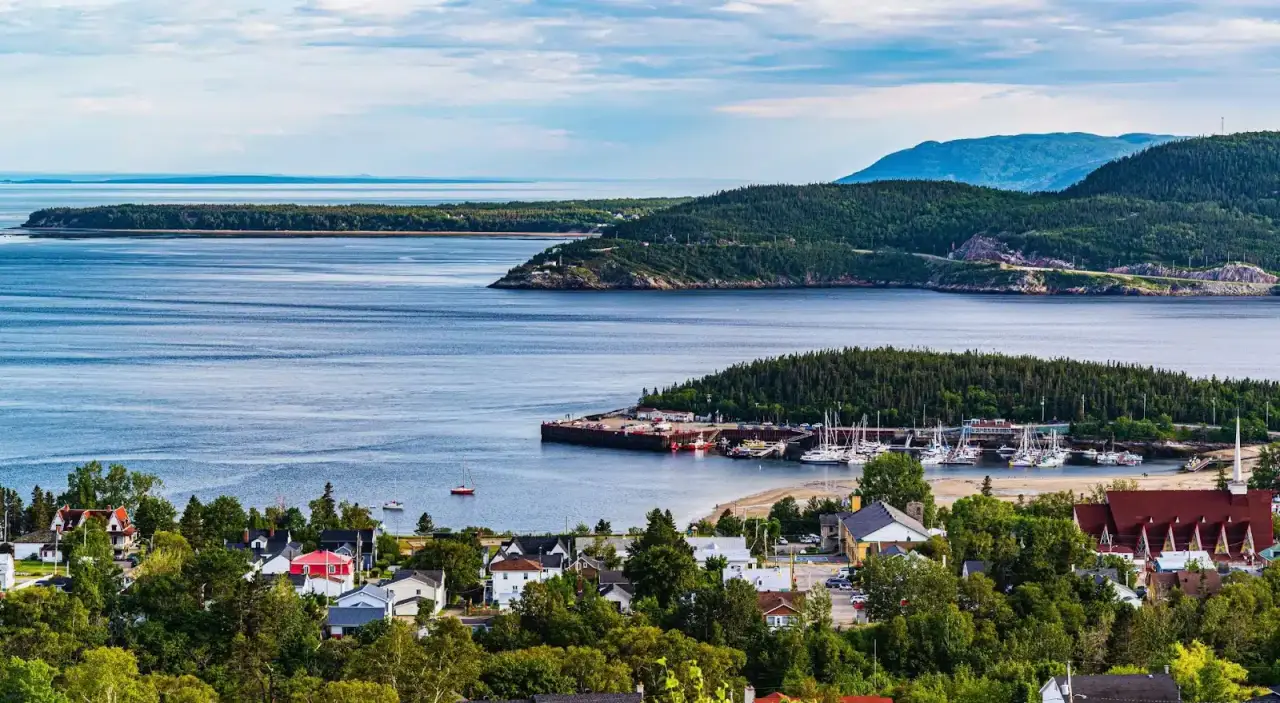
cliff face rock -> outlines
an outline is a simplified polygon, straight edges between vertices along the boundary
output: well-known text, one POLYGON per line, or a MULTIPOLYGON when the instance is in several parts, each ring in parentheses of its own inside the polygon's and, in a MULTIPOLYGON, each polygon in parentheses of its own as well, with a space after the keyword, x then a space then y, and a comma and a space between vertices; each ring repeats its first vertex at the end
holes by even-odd
POLYGON ((1280 281, 1280 277, 1275 276, 1256 266, 1248 264, 1229 263, 1222 266, 1205 270, 1189 270, 1157 264, 1140 264, 1110 269, 1111 273, 1133 275, 1188 279, 1192 280, 1262 284, 1274 284, 1280 281))
POLYGON ((979 234, 972 237, 950 254, 948 259, 973 262, 990 262, 1021 266, 1057 269, 1073 269, 1070 263, 1058 259, 1048 258, 1033 258, 1025 256, 1022 252, 1012 250, 1003 242, 995 238, 979 234))

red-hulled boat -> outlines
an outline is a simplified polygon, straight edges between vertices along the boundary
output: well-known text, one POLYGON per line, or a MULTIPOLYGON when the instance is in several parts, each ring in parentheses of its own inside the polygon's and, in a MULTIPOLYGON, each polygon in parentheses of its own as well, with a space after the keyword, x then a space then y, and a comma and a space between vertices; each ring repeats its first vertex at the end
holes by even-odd
POLYGON ((451 495, 467 496, 471 496, 475 495, 475 483, 468 466, 467 471, 468 482, 450 490, 451 495))

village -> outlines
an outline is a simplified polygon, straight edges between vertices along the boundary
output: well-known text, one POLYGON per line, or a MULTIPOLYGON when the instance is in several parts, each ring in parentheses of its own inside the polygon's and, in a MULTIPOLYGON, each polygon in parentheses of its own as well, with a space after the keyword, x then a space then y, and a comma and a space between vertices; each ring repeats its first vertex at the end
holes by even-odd
MULTIPOLYGON (((286 528, 247 529, 217 546, 242 556, 245 581, 286 581, 297 596, 324 605, 323 637, 336 640, 354 636, 377 623, 403 622, 427 637, 433 622, 454 618, 481 639, 507 614, 527 612, 530 593, 557 584, 601 600, 624 618, 654 608, 652 574, 641 575, 636 561, 661 514, 655 510, 647 529, 614 534, 607 522, 561 535, 458 534, 425 530, 415 535, 389 535, 380 523, 361 528, 320 530, 310 549, 286 528), (422 568, 418 555, 444 543, 469 553, 455 563, 472 565, 474 572, 453 580, 445 568, 422 568), (450 583, 467 585, 452 593, 450 583)), ((758 622, 771 632, 811 628, 815 612, 824 612, 835 631, 856 631, 911 608, 907 595, 886 611, 881 571, 892 568, 900 582, 915 570, 948 569, 960 579, 1012 583, 1008 569, 1020 556, 949 561, 960 546, 919 499, 896 505, 890 496, 867 496, 868 486, 840 500, 811 501, 805 516, 817 529, 801 534, 782 534, 780 516, 796 507, 792 497, 775 504, 768 517, 740 519, 727 509, 714 526, 707 519, 671 535, 700 573, 712 575, 726 590, 750 588, 758 622)), ((1217 596, 1227 584, 1260 577, 1277 553, 1275 492, 1249 488, 1237 444, 1230 481, 1215 489, 1143 491, 1124 484, 1099 488, 1094 498, 1068 506, 1071 522, 1093 550, 1067 566, 1072 576, 1103 590, 1114 603, 1136 611, 1169 602, 1200 601, 1217 596)), ((77 594, 74 563, 76 542, 95 529, 106 535, 124 594, 161 549, 155 541, 174 539, 161 529, 144 536, 124 507, 83 508, 65 504, 55 511, 48 528, 14 536, 0 544, 0 594, 8 599, 30 588, 77 594)), ((1120 674, 1091 673, 1041 681, 1040 701, 1105 700, 1180 701, 1180 690, 1168 673, 1120 674)), ((783 700, 781 691, 760 696, 748 685, 735 699, 783 700)), ((844 703, 882 703, 892 699, 878 696, 843 696, 844 703)))

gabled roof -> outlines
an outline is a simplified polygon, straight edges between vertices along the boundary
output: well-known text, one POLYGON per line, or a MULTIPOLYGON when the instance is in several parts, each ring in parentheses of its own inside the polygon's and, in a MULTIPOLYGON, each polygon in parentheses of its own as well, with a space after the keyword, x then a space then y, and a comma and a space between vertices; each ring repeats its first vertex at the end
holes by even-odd
POLYGON ((764 615, 792 615, 800 612, 797 600, 801 594, 794 592, 763 591, 758 593, 758 603, 764 615))
POLYGON ((372 622, 385 619, 385 611, 374 608, 364 607, 330 607, 328 611, 327 624, 331 627, 353 628, 362 626, 372 622))
POLYGON ((842 520, 842 524, 856 540, 860 540, 869 535, 879 530, 896 523, 902 525, 927 537, 929 532, 921 523, 898 509, 880 500, 854 513, 848 515, 842 520))
POLYGON ((399 569, 390 577, 390 583, 397 583, 407 580, 412 580, 421 582, 434 588, 437 588, 444 583, 445 579, 444 571, 440 570, 427 570, 399 569))
POLYGON ((569 541, 559 536, 517 536, 502 544, 501 548, 505 553, 514 543, 522 554, 527 556, 549 553, 558 546, 567 553, 569 541))
MULTIPOLYGON (((1179 688, 1169 674, 1136 674, 1134 675, 1109 675, 1075 676, 1071 678, 1071 690, 1076 698, 1091 701, 1103 701, 1107 703, 1177 703, 1181 700, 1179 688)), ((1066 677, 1055 677, 1050 683, 1059 689, 1066 684, 1066 677)))
POLYGON ((854 514, 850 512, 839 512, 841 513, 823 514, 819 515, 819 523, 821 527, 836 527, 844 518, 854 514))
POLYGON ((1218 490, 1163 490, 1159 491, 1108 491, 1105 504, 1081 504, 1074 507, 1075 518, 1082 531, 1098 540, 1102 551, 1125 549, 1154 556, 1164 551, 1184 551, 1196 546, 1197 538, 1201 548, 1225 559, 1238 559, 1252 549, 1263 550, 1276 542, 1271 517, 1272 491, 1251 490, 1241 496, 1218 490))
POLYGON ((301 555, 293 559, 292 563, 296 564, 313 565, 338 565, 351 564, 352 558, 328 551, 322 550, 301 555))
POLYGON ((608 584, 603 584, 598 587, 598 594, 602 596, 606 596, 612 593, 623 593, 629 598, 634 596, 634 589, 630 583, 612 583, 608 584))
POLYGON ((53 543, 55 538, 56 533, 52 530, 37 530, 12 539, 11 542, 15 544, 40 544, 53 543))
POLYGON ((1150 574, 1148 578, 1159 587, 1162 594, 1173 588, 1181 590, 1185 595, 1198 598, 1216 594, 1222 589, 1222 577, 1217 571, 1209 569, 1198 571, 1181 571, 1150 574))
POLYGON ((984 561, 972 560, 967 560, 963 562, 962 571, 965 575, 971 575, 981 573, 985 574, 989 567, 988 563, 984 561))
POLYGON ((542 564, 538 561, 522 557, 514 557, 493 563, 489 566, 491 571, 537 571, 539 572, 543 570, 542 564))
POLYGON ((337 596, 337 600, 340 601, 350 596, 362 593, 380 601, 386 602, 390 602, 391 598, 390 594, 384 589, 372 584, 367 583, 348 591, 337 596))
POLYGON ((629 585, 630 581, 626 576, 624 572, 619 570, 601 570, 598 575, 598 581, 600 585, 624 583, 629 585))

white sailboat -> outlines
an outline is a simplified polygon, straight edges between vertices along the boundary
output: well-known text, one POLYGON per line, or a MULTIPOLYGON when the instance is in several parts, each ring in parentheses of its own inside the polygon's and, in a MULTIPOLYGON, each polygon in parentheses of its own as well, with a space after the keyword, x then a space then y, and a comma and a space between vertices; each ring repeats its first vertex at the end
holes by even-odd
POLYGON ((818 446, 805 452, 800 459, 800 463, 816 465, 838 465, 846 462, 844 449, 833 442, 834 432, 829 426, 829 417, 824 413, 824 421, 822 426, 819 430, 819 441, 818 446))
POLYGON ((1038 466, 1041 456, 1041 451, 1030 426, 1024 426, 1019 446, 1009 462, 1010 467, 1019 468, 1032 468, 1038 466))

